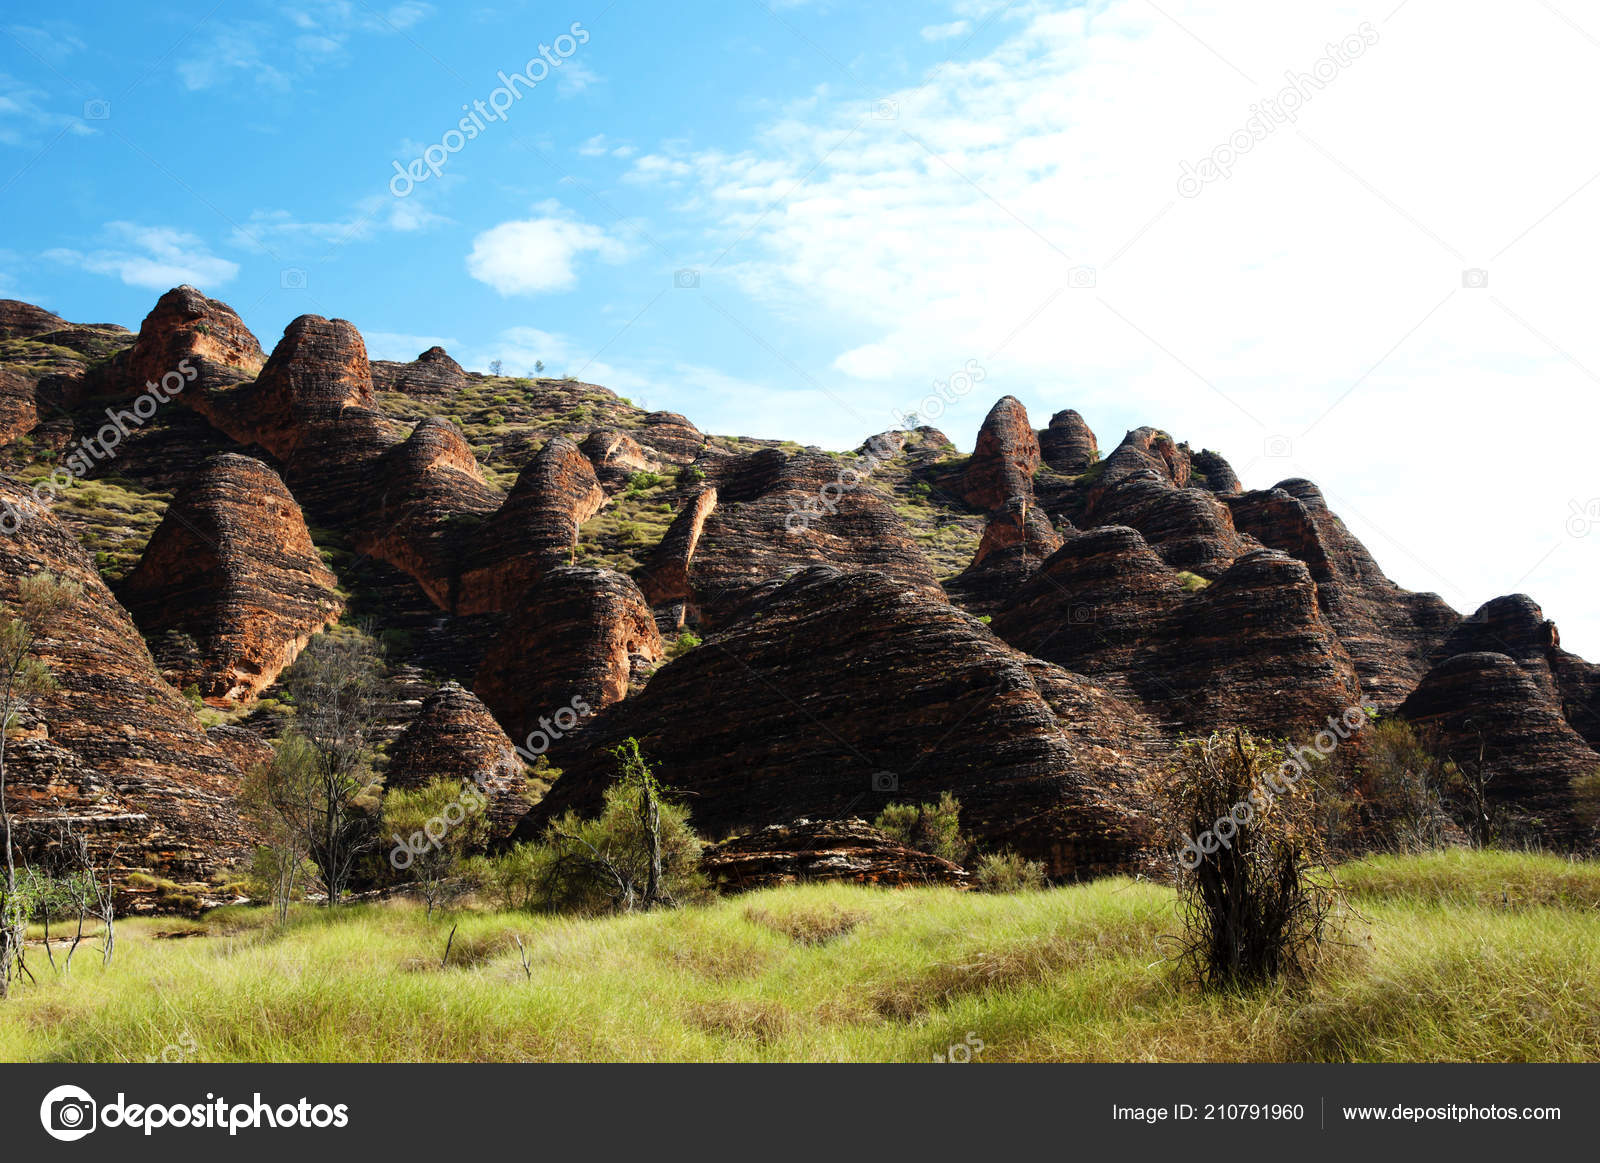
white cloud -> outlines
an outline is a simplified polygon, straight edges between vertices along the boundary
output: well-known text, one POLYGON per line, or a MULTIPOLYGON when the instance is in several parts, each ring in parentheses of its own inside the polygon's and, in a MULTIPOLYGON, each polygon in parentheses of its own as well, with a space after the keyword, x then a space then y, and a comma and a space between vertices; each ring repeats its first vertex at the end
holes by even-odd
MULTIPOLYGON (((1125 428, 1151 422, 1231 457, 1250 487, 1310 475, 1401 584, 1438 591, 1463 610, 1515 589, 1535 593, 1571 644, 1600 657, 1600 620, 1583 577, 1600 552, 1600 529, 1580 540, 1563 532, 1570 505, 1600 492, 1584 456, 1549 453, 1557 434, 1600 428, 1600 288, 1581 256, 1600 252, 1599 158, 1572 118, 1600 99, 1600 50, 1544 8, 1518 11, 1513 54, 1505 9, 1486 0, 1378 11, 1330 0, 1263 9, 1176 1, 1100 0, 1087 6, 1018 5, 992 26, 1006 37, 984 57, 946 64, 927 86, 889 94, 895 117, 875 116, 871 103, 828 99, 789 112, 742 152, 649 153, 634 164, 632 180, 683 184, 712 254, 749 232, 717 269, 782 318, 805 319, 838 343, 815 354, 813 372, 875 415, 912 404, 969 357, 988 368, 987 383, 940 421, 966 447, 989 404, 1004 391, 1021 396, 1041 427, 1055 409, 1078 407, 1112 446, 1125 428), (1370 19, 1379 39, 1309 97, 1294 124, 1276 126, 1193 199, 1179 195, 1180 162, 1196 162, 1246 124, 1252 109, 1370 19), (1290 435, 1293 456, 1265 458, 1269 437, 1290 435), (1464 268, 1488 268, 1487 289, 1463 287, 1464 268), (1094 268, 1094 286, 1072 286, 1072 268, 1094 268)), ((841 446, 864 435, 855 417, 829 405, 787 408, 796 438, 841 446)))
POLYGON ((583 61, 569 57, 555 73, 557 91, 560 96, 567 97, 577 96, 595 85, 603 82, 603 78, 587 66, 583 61))
POLYGON ((208 22, 208 35, 199 41, 193 54, 178 61, 175 69, 186 88, 192 91, 214 88, 238 77, 272 89, 283 90, 313 69, 349 59, 349 43, 358 35, 397 35, 411 29, 433 13, 431 5, 415 0, 407 0, 382 12, 349 0, 321 0, 280 9, 277 14, 289 27, 264 20, 241 20, 230 23, 208 22))
POLYGON ((694 172, 694 167, 687 162, 660 154, 647 154, 636 159, 632 167, 624 177, 625 182, 650 183, 662 182, 671 183, 688 176, 694 172))
POLYGON ((966 34, 971 28, 970 22, 966 20, 957 20, 951 22, 926 26, 921 29, 921 35, 924 40, 932 42, 951 39, 966 34))
MULTIPOLYGON (((0 144, 37 148, 41 141, 65 132, 78 136, 92 135, 96 131, 76 114, 66 114, 44 107, 48 95, 6 74, 0 74, 0 144)), ((90 111, 85 104, 83 112, 90 111)))
POLYGON ((59 248, 45 251, 44 258, 65 263, 95 274, 114 275, 127 285, 163 291, 181 284, 192 284, 203 290, 218 288, 231 281, 238 274, 238 264, 211 254, 202 240, 196 236, 173 228, 144 226, 120 221, 106 224, 109 247, 86 252, 59 248))
POLYGON ((383 232, 407 233, 425 229, 450 221, 428 208, 421 197, 398 199, 382 195, 374 195, 359 202, 352 213, 344 217, 321 221, 302 219, 287 210, 255 210, 234 233, 234 244, 262 252, 275 253, 280 249, 325 249, 372 238, 383 232))
POLYGON ((603 261, 620 262, 626 255, 626 247, 599 227, 570 218, 551 202, 535 208, 544 212, 544 216, 501 223, 478 235, 466 262, 470 275, 503 295, 532 294, 566 290, 576 285, 575 261, 581 256, 592 252, 603 261))

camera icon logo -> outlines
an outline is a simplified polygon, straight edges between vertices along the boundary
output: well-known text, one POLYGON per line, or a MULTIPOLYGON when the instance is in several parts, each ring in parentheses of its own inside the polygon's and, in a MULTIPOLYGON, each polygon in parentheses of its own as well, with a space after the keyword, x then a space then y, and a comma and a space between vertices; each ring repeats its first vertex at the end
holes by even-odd
POLYGON ((1585 504, 1581 504, 1576 500, 1569 501, 1569 515, 1566 522, 1566 530, 1571 537, 1578 538, 1587 537, 1594 527, 1600 524, 1600 498, 1590 500, 1585 504))
POLYGON ((872 791, 879 793, 894 793, 899 791, 899 782, 897 773, 885 770, 873 773, 871 780, 872 791))
POLYGON ((1469 289, 1485 289, 1488 285, 1488 271, 1481 268, 1470 268, 1463 271, 1462 278, 1462 287, 1469 289))
POLYGON ((283 290, 303 290, 307 288, 308 282, 307 272, 303 269, 297 268, 285 268, 280 273, 280 285, 283 290))
POLYGON ((1077 266, 1069 269, 1067 281, 1069 287, 1073 289, 1091 289, 1097 287, 1097 268, 1090 266, 1077 266))
POLYGON ((44 1130, 54 1139, 65 1142, 77 1141, 92 1133, 97 1127, 97 1103, 87 1092, 76 1086, 64 1085, 50 1090, 41 1104, 40 1117, 44 1130))
POLYGON ((1085 604, 1073 605, 1069 615, 1070 624, 1088 624, 1094 621, 1094 610, 1092 606, 1085 604))
POLYGON ((84 102, 83 115, 84 120, 105 120, 111 117, 111 105, 109 101, 102 99, 91 99, 84 102))
POLYGON ((685 268, 678 270, 674 273, 674 287, 678 289, 697 289, 700 285, 700 274, 698 270, 685 268))
POLYGON ((888 99, 880 99, 874 104, 873 116, 880 120, 895 120, 898 116, 898 103, 888 99))
POLYGON ((1284 435, 1274 435, 1266 438, 1264 442, 1264 456, 1268 458, 1279 459, 1291 457, 1293 452, 1292 439, 1284 435))

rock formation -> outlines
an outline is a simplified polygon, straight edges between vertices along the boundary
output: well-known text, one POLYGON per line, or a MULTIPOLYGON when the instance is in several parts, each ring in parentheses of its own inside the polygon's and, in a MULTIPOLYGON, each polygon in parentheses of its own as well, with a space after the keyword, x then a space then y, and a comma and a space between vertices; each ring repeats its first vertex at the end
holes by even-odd
POLYGON ((323 564, 295 500, 274 471, 259 461, 234 454, 221 454, 206 462, 196 483, 172 502, 120 596, 157 654, 167 681, 181 689, 196 684, 202 696, 230 705, 250 700, 277 677, 316 632, 337 620, 344 606, 334 574, 323 564), (169 656, 160 646, 174 637, 193 647, 169 656))
POLYGON ((1095 435, 1078 411, 1069 409, 1058 412, 1051 417, 1048 428, 1037 435, 1042 461, 1057 472, 1075 476, 1086 472, 1099 458, 1098 444, 1095 435))
POLYGON ((510 610, 531 584, 557 565, 570 564, 580 527, 606 504, 607 498, 590 462, 572 441, 560 436, 549 441, 522 473, 501 507, 484 521, 466 556, 453 608, 462 614, 510 610))
MULTIPOLYGON (((559 567, 548 570, 522 595, 502 637, 484 658, 474 689, 512 736, 525 743, 529 733, 550 728, 542 723, 564 708, 575 707, 580 720, 626 696, 631 681, 662 657, 663 647, 652 612, 638 588, 629 578, 611 571, 581 567, 559 567)), ((551 744, 549 740, 528 750, 537 755, 551 744)), ((571 728, 558 722, 562 734, 571 728)))
POLYGON ((679 603, 687 608, 689 622, 709 626, 734 617, 761 586, 807 566, 824 562, 846 568, 875 568, 943 600, 931 566, 886 496, 870 482, 849 474, 847 465, 809 449, 791 456, 773 448, 744 456, 701 461, 709 486, 684 507, 646 565, 642 579, 654 605, 679 603))
POLYGON ((994 631, 1019 649, 1095 679, 1146 704, 1176 728, 1193 731, 1237 724, 1288 736, 1361 701, 1354 665, 1318 608, 1316 587, 1305 565, 1281 553, 1256 549, 1239 558, 1213 583, 1191 591, 1134 529, 1108 527, 1089 531, 1069 540, 994 618, 994 631))
POLYGON ((451 398, 468 384, 467 375, 457 362, 441 347, 433 345, 408 364, 385 361, 370 361, 370 372, 375 392, 391 391, 422 399, 443 400, 451 398))
POLYGON ((961 497, 976 508, 990 511, 1003 507, 1015 497, 1033 497, 1032 479, 1041 462, 1040 440, 1030 424, 1025 408, 1015 397, 1005 396, 998 401, 988 414, 979 432, 974 450, 961 482, 961 497))
POLYGON ((578 747, 552 755, 566 773, 518 831, 526 836, 567 807, 593 810, 613 773, 607 745, 634 736, 666 784, 688 794, 693 823, 712 837, 805 817, 823 819, 873 814, 889 801, 929 802, 948 790, 961 800, 964 826, 983 842, 1011 845, 1062 875, 1087 875, 1138 862, 1141 819, 1133 790, 1150 727, 1137 710, 1080 679, 1012 651, 972 617, 882 573, 818 566, 803 571, 753 604, 743 617, 655 675, 643 692, 610 709, 585 731, 578 747), (726 713, 708 714, 705 700, 716 692, 738 692, 726 713), (1093 738, 1078 734, 1078 725, 1090 719, 1093 738))
POLYGON ((487 799, 491 838, 504 838, 531 806, 524 766, 511 741, 479 699, 456 682, 446 683, 426 699, 414 719, 394 743, 385 777, 386 789, 413 789, 442 778, 478 785, 487 799))
POLYGON ((947 860, 903 846, 860 819, 797 820, 787 824, 774 824, 709 848, 702 859, 702 867, 714 885, 724 892, 740 892, 806 882, 843 882, 888 887, 935 885, 967 886, 971 879, 963 869, 947 860))
POLYGON ((1400 716, 1440 731, 1447 753, 1470 772, 1480 763, 1488 775, 1486 791, 1491 802, 1510 808, 1528 832, 1556 843, 1592 842, 1592 821, 1581 820, 1574 781, 1600 770, 1600 755, 1566 722, 1527 673, 1510 657, 1502 653, 1479 652, 1454 655, 1433 668, 1399 708, 1400 716))
POLYGON ((52 830, 64 822, 87 834, 103 862, 128 870, 143 870, 176 880, 201 880, 243 857, 250 839, 236 812, 239 771, 209 740, 186 700, 160 677, 132 620, 112 596, 78 543, 52 516, 15 487, 0 481, 0 501, 22 516, 17 529, 0 537, 0 603, 14 611, 22 579, 43 569, 81 588, 81 593, 50 627, 35 653, 56 678, 56 689, 32 701, 16 726, 28 742, 9 754, 7 767, 12 807, 32 841, 47 841, 52 830))

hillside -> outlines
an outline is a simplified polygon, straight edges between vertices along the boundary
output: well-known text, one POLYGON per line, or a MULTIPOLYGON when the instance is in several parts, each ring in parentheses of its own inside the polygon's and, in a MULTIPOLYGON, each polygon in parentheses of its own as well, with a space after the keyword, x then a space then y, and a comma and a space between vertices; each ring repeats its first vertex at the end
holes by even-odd
POLYGON ((43 651, 61 685, 37 704, 10 766, 24 826, 76 820, 123 869, 187 884, 219 883, 251 847, 230 796, 283 720, 275 682, 314 634, 340 621, 364 625, 387 647, 392 741, 458 683, 409 738, 413 755, 471 745, 491 754, 531 738, 541 719, 579 697, 594 711, 548 751, 562 778, 507 833, 528 835, 558 810, 594 807, 611 774, 605 748, 634 736, 713 839, 803 817, 871 816, 887 800, 959 796, 968 827, 983 845, 1014 848, 1065 880, 1141 868, 1149 849, 1136 782, 1181 735, 1238 725, 1303 743, 1353 705, 1427 725, 1450 755, 1492 767, 1491 797, 1539 844, 1586 849, 1596 838, 1580 789, 1600 764, 1600 668, 1566 652, 1532 597, 1509 595, 1468 614, 1395 585, 1305 479, 1245 492, 1223 455, 1141 426, 1107 449, 1068 399, 1042 429, 1011 396, 996 402, 965 457, 935 428, 867 435, 847 453, 703 432, 678 413, 645 411, 596 384, 469 374, 438 347, 405 364, 369 360, 360 333, 345 320, 300 316, 268 352, 228 305, 185 286, 165 293, 137 329, 69 322, 29 304, 0 301, 0 600, 40 568, 80 580, 84 596, 43 651))

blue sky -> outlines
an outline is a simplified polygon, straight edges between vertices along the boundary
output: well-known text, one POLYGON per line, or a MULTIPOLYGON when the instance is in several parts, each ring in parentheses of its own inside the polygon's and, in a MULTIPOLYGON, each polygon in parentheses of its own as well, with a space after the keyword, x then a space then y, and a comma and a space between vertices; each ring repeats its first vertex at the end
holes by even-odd
POLYGON ((573 373, 716 430, 848 447, 917 410, 966 448, 995 397, 1017 394, 1041 428, 1056 409, 1078 407, 1110 448, 1126 429, 1149 422, 1229 456, 1250 488, 1310 476, 1396 580, 1470 610, 1500 592, 1533 593, 1573 648, 1600 658, 1600 613, 1591 599, 1600 531, 1600 487, 1585 451, 1600 418, 1600 336, 1592 256, 1600 252, 1600 150, 1583 119, 1600 101, 1600 21, 1574 0, 1508 10, 1488 0, 1213 4, 1195 0, 956 0, 870 5, 824 0, 475 5, 228 1, 155 5, 60 3, 0 16, 0 288, 77 320, 137 324, 162 289, 185 280, 233 304, 269 348, 294 316, 309 312, 352 319, 377 357, 406 358, 439 341, 468 366, 573 373), (422 156, 480 100, 507 108, 402 198, 389 190, 395 168, 422 156), (562 63, 513 101, 492 94, 545 45, 562 63), (938 385, 975 364, 983 381, 934 405, 938 385))

